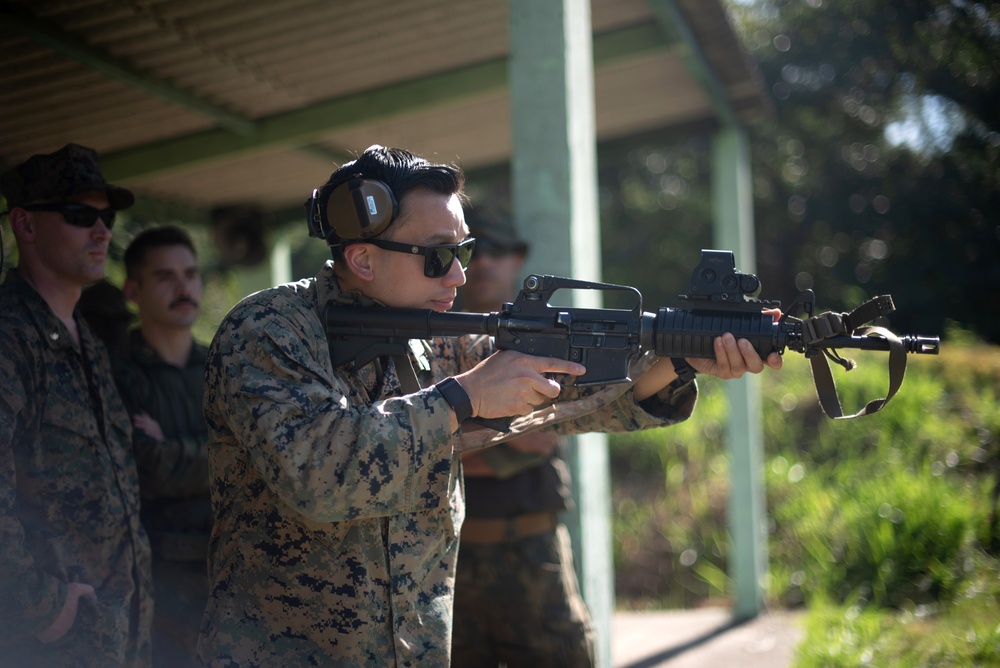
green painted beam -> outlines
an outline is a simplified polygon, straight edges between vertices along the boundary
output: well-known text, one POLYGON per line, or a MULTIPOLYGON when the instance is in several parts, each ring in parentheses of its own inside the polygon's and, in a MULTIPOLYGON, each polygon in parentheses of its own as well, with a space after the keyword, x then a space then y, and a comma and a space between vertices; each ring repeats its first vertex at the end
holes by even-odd
POLYGON ((658 51, 662 51, 676 43, 676 39, 664 31, 657 25, 650 23, 645 23, 640 25, 627 27, 599 34, 593 35, 593 59, 595 68, 609 65, 619 60, 633 59, 639 56, 658 51))
POLYGON ((210 224, 211 215, 207 208, 186 203, 173 199, 158 198, 143 193, 128 211, 130 216, 161 224, 176 223, 191 225, 206 226, 210 224))
MULTIPOLYGON (((322 135, 338 129, 356 126, 362 120, 367 123, 398 117, 415 111, 437 108, 458 100, 499 90, 507 85, 508 61, 503 58, 319 103, 257 120, 257 133, 252 136, 237 136, 222 130, 211 130, 104 155, 101 159, 102 167, 109 180, 126 182, 172 172, 282 145, 291 146, 308 145, 322 135)), ((594 37, 595 65, 601 65, 667 48, 672 44, 656 26, 646 24, 613 31, 594 37)))
POLYGON ((342 164, 346 162, 354 160, 357 156, 346 149, 339 148, 331 149, 324 145, 315 143, 311 143, 297 147, 301 153, 310 154, 331 163, 342 164))
MULTIPOLYGON (((752 376, 725 383, 730 412, 726 427, 726 442, 731 461, 731 487, 728 502, 728 523, 731 545, 728 568, 734 591, 733 616, 738 619, 752 618, 761 611, 763 600, 762 578, 767 571, 764 488, 763 483, 763 440, 758 377, 752 376)), ((712 176, 714 237, 716 247, 734 250, 739 270, 750 273, 756 270, 749 145, 745 131, 725 91, 675 0, 648 0, 664 31, 676 35, 685 46, 683 57, 689 71, 701 85, 718 115, 721 126, 713 137, 712 176)))
MULTIPOLYGON (((211 222, 209 209, 177 200, 152 198, 144 193, 129 211, 130 215, 143 217, 150 220, 164 223, 174 221, 198 225, 207 225, 211 222)), ((668 142, 677 138, 700 134, 709 135, 717 129, 716 121, 707 120, 676 127, 667 128, 609 140, 599 143, 597 149, 602 161, 634 149, 635 143, 645 141, 656 143, 668 142)), ((465 171, 469 182, 490 182, 498 178, 508 178, 511 164, 506 160, 495 164, 485 165, 465 171)), ((269 210, 268 216, 275 228, 304 223, 305 213, 301 203, 269 210)), ((333 162, 339 163, 356 157, 346 151, 342 153, 317 145, 301 146, 302 151, 309 152, 316 148, 316 154, 333 162)))
POLYGON ((736 126, 740 124, 723 86, 710 65, 696 36, 674 0, 649 0, 649 4, 664 31, 670 35, 674 35, 685 47, 682 56, 685 60, 689 71, 701 85, 723 124, 736 126))
POLYGON ((85 42, 77 36, 48 21, 40 19, 28 12, 4 2, 0 7, 0 21, 7 30, 17 32, 34 41, 65 55, 128 85, 214 119, 227 131, 243 136, 253 136, 255 129, 253 121, 221 107, 189 91, 140 70, 129 63, 85 42))
POLYGON ((353 127, 360 123, 393 118, 419 110, 436 108, 444 102, 495 90, 505 82, 504 61, 496 61, 406 82, 394 86, 360 93, 267 117, 258 121, 258 132, 252 137, 236 136, 229 132, 211 130, 108 154, 102 157, 102 166, 109 180, 116 179, 125 182, 139 178, 175 172, 198 165, 207 165, 239 155, 251 154, 265 148, 306 145, 333 129, 353 127))

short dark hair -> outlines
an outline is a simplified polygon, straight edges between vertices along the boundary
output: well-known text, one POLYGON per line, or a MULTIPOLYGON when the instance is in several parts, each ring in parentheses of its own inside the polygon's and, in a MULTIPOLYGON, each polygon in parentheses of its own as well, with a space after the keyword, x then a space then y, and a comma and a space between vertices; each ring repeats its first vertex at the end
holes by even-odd
POLYGON ((184 229, 171 225, 167 225, 147 229, 134 238, 127 248, 124 254, 124 261, 127 277, 136 280, 150 250, 167 246, 182 245, 186 247, 197 257, 197 252, 190 236, 184 229))
MULTIPOLYGON (((464 193, 465 175, 461 168, 455 165, 433 163, 404 149, 372 145, 354 160, 345 163, 332 173, 326 184, 328 193, 337 186, 357 176, 383 182, 393 193, 399 206, 396 221, 405 214, 405 196, 413 190, 424 189, 446 196, 457 195, 463 203, 467 199, 464 193)), ((343 246, 331 246, 335 260, 342 258, 343 246)), ((395 221, 379 236, 383 236, 393 229, 395 221)))

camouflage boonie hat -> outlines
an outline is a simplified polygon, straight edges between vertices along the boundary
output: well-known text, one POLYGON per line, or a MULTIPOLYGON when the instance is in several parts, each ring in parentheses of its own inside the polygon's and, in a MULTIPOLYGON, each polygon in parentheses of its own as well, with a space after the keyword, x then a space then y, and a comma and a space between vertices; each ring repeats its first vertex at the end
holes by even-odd
POLYGON ((7 202, 8 210, 37 202, 59 202, 77 196, 95 192, 106 193, 111 208, 118 210, 126 209, 133 205, 135 198, 132 192, 127 189, 107 183, 99 169, 96 150, 70 143, 52 154, 37 154, 0 176, 0 190, 7 202))
POLYGON ((477 241, 477 248, 494 248, 512 252, 523 255, 527 254, 528 248, 528 243, 519 237, 512 219, 509 213, 497 207, 480 205, 468 207, 465 212, 466 222, 470 229, 470 233, 477 241))

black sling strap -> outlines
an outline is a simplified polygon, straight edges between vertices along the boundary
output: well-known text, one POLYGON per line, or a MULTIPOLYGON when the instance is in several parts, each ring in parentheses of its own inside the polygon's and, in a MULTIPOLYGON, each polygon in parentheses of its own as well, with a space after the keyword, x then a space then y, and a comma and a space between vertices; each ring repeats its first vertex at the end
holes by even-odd
POLYGON ((820 403, 825 413, 833 419, 849 419, 874 413, 882 409, 896 393, 902 384, 906 365, 906 352, 903 342, 888 329, 876 326, 860 326, 872 320, 885 316, 895 310, 890 296, 886 295, 873 298, 847 314, 828 312, 803 320, 803 339, 807 346, 814 345, 827 338, 844 335, 880 337, 889 343, 889 390, 885 397, 870 401, 859 411, 850 415, 845 415, 838 396, 835 383, 827 359, 839 364, 849 371, 857 365, 853 360, 843 358, 833 350, 814 348, 809 356, 814 381, 820 403))

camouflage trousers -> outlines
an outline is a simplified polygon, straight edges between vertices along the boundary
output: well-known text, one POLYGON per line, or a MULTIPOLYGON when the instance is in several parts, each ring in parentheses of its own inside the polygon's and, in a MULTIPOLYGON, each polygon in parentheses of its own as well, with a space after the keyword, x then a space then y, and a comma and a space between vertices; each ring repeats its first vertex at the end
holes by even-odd
POLYGON ((568 531, 562 524, 555 529, 539 535, 494 544, 460 545, 456 576, 452 664, 453 668, 479 668, 505 665, 509 668, 586 668, 594 665, 594 634, 588 612, 579 592, 573 566, 568 531))

